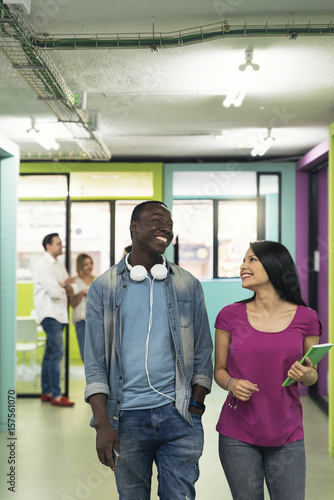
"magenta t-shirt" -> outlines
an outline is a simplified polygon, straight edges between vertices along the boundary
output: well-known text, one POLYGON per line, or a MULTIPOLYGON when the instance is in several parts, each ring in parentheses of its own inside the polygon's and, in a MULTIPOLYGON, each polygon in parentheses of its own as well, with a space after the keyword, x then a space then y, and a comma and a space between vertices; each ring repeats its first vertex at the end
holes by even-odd
POLYGON ((305 336, 314 336, 321 335, 322 329, 320 320, 315 311, 302 305, 298 305, 294 318, 288 327, 283 331, 272 333, 263 332, 253 328, 248 321, 246 309, 246 303, 234 303, 222 309, 216 319, 215 328, 228 331, 231 338, 230 350, 227 361, 227 370, 231 377, 248 380, 253 383, 258 385, 259 392, 254 392, 249 401, 244 402, 237 399, 237 409, 228 406, 233 396, 228 395, 222 409, 216 428, 218 432, 226 436, 251 444, 262 446, 281 446, 302 439, 304 435, 302 417, 302 408, 299 396, 298 384, 282 387, 283 383, 292 364, 303 357, 303 345, 305 336))

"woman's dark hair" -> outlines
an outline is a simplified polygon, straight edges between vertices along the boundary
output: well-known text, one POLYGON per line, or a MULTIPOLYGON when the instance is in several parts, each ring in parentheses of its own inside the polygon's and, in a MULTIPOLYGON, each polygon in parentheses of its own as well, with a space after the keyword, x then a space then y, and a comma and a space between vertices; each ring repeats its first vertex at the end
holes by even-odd
MULTIPOLYGON (((276 291, 282 299, 298 305, 306 305, 302 297, 298 272, 294 262, 287 248, 280 243, 266 240, 262 241, 251 242, 250 246, 255 255, 263 266, 272 284, 276 291)), ((256 293, 254 296, 242 302, 248 302, 254 300, 256 293)))

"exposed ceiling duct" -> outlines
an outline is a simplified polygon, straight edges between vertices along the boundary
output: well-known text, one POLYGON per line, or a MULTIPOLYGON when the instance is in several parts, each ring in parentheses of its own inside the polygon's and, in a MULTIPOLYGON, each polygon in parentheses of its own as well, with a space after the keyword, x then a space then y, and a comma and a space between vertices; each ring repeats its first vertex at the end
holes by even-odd
POLYGON ((44 101, 60 122, 68 128, 82 151, 78 156, 78 159, 107 160, 111 159, 111 154, 107 147, 91 128, 89 118, 82 109, 76 106, 75 97, 73 93, 69 88, 46 51, 34 48, 32 37, 25 24, 17 14, 2 6, 0 10, 0 47, 15 68, 33 89, 39 99, 44 101))
POLYGON ((263 0, 248 2, 185 0, 172 9, 166 2, 145 2, 95 0, 94 4, 80 0, 32 0, 30 14, 18 9, 18 5, 28 5, 29 0, 12 0, 17 5, 0 0, 0 88, 0 132, 20 146, 21 161, 80 160, 108 160, 110 155, 103 142, 113 154, 113 161, 215 160, 254 161, 251 152, 256 141, 264 139, 268 129, 272 129, 275 140, 266 158, 296 158, 327 137, 328 125, 333 119, 333 31, 334 7, 324 0, 319 0, 316 12, 312 0, 306 0, 292 13, 290 0, 274 4, 263 0), (28 131, 34 118, 39 140, 41 135, 52 137, 59 145, 59 149, 45 149, 28 131))
POLYGON ((294 40, 299 36, 334 36, 334 27, 331 22, 327 24, 298 24, 290 23, 279 25, 270 25, 266 23, 262 25, 249 25, 245 22, 241 25, 231 25, 224 21, 224 22, 170 32, 157 32, 147 33, 131 34, 127 33, 107 34, 89 34, 85 35, 71 34, 41 34, 33 33, 32 38, 32 43, 37 48, 62 50, 81 49, 115 49, 148 48, 152 50, 177 47, 210 41, 222 38, 241 37, 273 37, 277 36, 284 37, 294 40))

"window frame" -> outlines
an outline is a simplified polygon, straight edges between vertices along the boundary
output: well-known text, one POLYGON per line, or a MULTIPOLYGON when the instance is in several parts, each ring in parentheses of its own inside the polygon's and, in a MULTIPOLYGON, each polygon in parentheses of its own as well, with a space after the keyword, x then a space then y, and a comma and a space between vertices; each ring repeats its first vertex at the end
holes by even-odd
MULTIPOLYGON (((260 194, 261 176, 277 176, 278 180, 278 218, 277 222, 278 226, 278 242, 281 242, 281 236, 282 208, 281 204, 282 190, 282 186, 281 171, 268 172, 256 171, 256 195, 247 197, 241 196, 233 196, 211 197, 200 196, 195 198, 187 196, 178 196, 173 197, 173 201, 180 201, 209 200, 212 202, 213 218, 212 226, 213 236, 213 259, 212 278, 208 279, 229 280, 237 278, 235 277, 222 277, 218 276, 218 225, 219 203, 228 201, 241 202, 253 200, 256 201, 257 209, 257 240, 265 239, 265 221, 266 223, 265 213, 263 209, 263 199, 260 194)), ((180 244, 177 238, 174 247, 174 262, 179 266, 179 250, 180 244)))

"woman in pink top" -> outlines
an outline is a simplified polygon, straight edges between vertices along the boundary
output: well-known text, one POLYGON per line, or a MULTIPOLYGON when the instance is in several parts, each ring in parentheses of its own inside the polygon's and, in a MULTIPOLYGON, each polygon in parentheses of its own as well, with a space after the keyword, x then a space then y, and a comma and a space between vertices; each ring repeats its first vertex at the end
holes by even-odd
POLYGON ((288 250, 280 243, 268 241, 251 242, 241 266, 242 287, 252 290, 255 294, 250 299, 229 305, 221 310, 216 319, 215 378, 218 385, 229 392, 216 427, 219 434, 219 452, 222 465, 234 500, 264 500, 264 478, 272 500, 305 500, 305 457, 302 409, 299 397, 298 384, 282 387, 283 382, 288 375, 305 386, 313 385, 318 379, 317 371, 308 358, 304 367, 298 362, 313 344, 318 344, 321 333, 321 323, 315 311, 307 307, 302 298, 296 267, 288 250))

